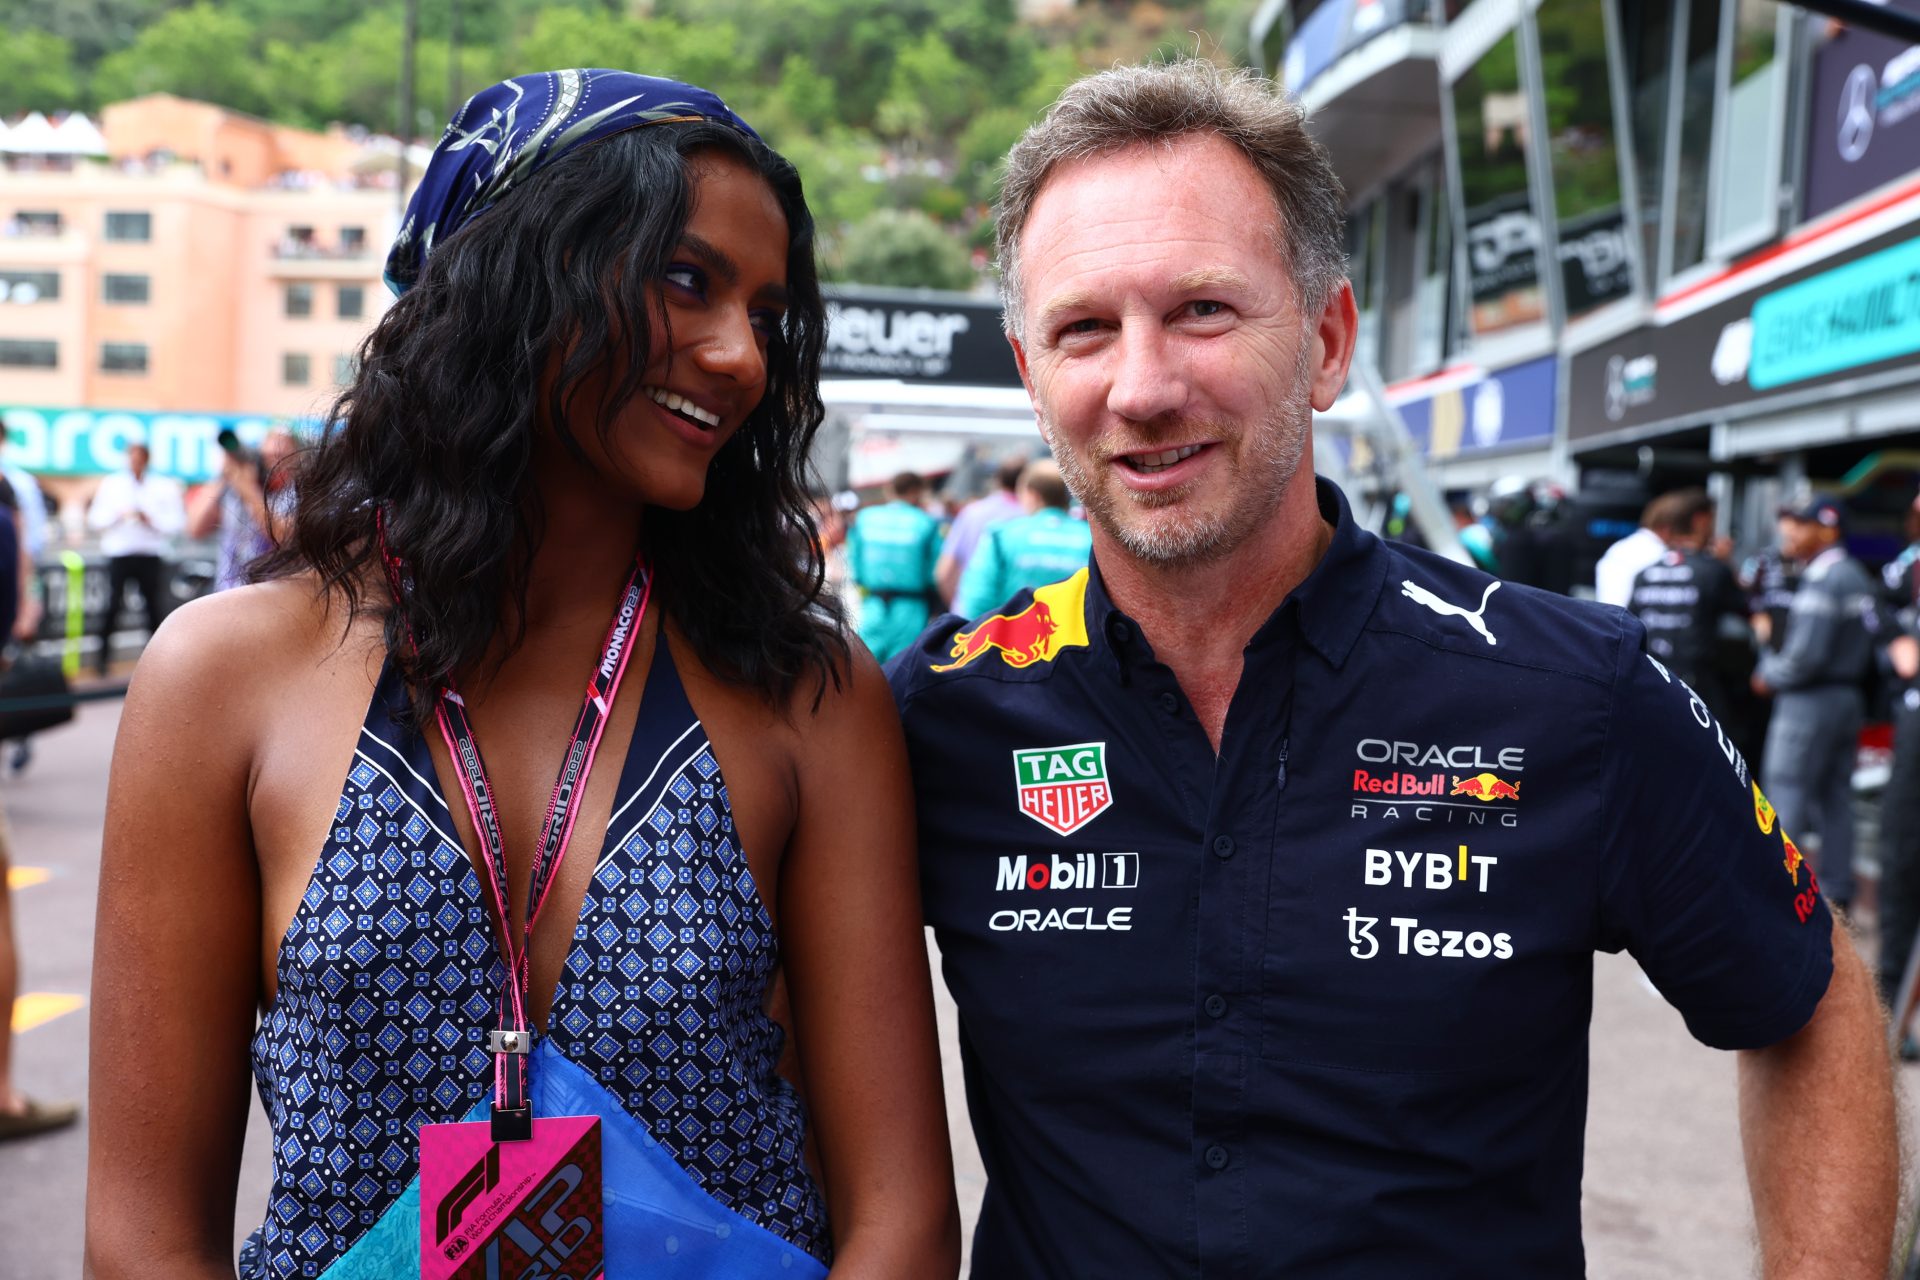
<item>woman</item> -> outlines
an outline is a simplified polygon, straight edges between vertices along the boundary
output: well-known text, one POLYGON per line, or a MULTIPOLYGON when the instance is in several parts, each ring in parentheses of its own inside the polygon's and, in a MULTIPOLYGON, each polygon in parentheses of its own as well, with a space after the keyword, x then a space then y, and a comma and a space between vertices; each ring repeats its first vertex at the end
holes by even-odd
POLYGON ((821 599, 818 555, 794 556, 805 527, 804 456, 823 411, 815 388, 825 323, 798 177, 715 97, 693 87, 614 71, 518 77, 475 96, 436 149, 387 268, 400 297, 366 342, 360 376, 334 410, 339 427, 306 464, 289 540, 261 583, 180 609, 145 654, 123 716, 110 787, 96 965, 88 1259, 95 1276, 229 1276, 248 1044, 276 1146, 268 1219, 242 1252, 246 1275, 420 1275, 421 1203, 429 1204, 427 1274, 521 1273, 530 1234, 490 1239, 460 1197, 427 1192, 445 1161, 420 1157, 448 1123, 476 1121, 511 1164, 580 1115, 597 1116, 604 1151, 606 1275, 952 1276, 957 1240, 900 737, 885 684, 821 599), (804 1131, 770 1008, 782 973, 814 1128, 804 1131))

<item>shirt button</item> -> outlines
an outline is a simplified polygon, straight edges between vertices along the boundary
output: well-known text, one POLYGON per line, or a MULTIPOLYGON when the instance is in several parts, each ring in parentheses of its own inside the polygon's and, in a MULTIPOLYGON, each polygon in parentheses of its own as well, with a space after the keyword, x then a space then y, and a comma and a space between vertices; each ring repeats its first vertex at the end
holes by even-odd
POLYGON ((1212 847, 1217 857, 1224 859, 1232 857, 1235 851, 1235 842, 1230 836, 1220 835, 1215 838, 1212 847))
POLYGON ((1113 644, 1123 645, 1129 642, 1132 636, 1131 628, 1125 620, 1117 617, 1109 618, 1107 626, 1108 637, 1113 644))
POLYGON ((1227 1000, 1218 993, 1207 996, 1203 1007, 1208 1015, 1217 1019, 1223 1017, 1227 1010, 1227 1000))
POLYGON ((1208 1147, 1204 1155, 1205 1163, 1212 1169, 1216 1171, 1224 1169, 1229 1162, 1229 1156, 1227 1151, 1223 1146, 1215 1145, 1208 1147))
POLYGON ((1163 711, 1170 715, 1176 715, 1179 710, 1179 700, 1175 694, 1170 691, 1166 691, 1159 694, 1157 700, 1163 711))

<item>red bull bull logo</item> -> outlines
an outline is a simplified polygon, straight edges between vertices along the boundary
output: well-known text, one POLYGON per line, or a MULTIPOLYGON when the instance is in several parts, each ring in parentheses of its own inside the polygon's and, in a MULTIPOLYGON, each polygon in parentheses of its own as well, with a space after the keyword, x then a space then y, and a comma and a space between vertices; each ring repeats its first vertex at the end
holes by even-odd
POLYGON ((957 633, 952 640, 949 662, 931 667, 937 673, 962 668, 996 651, 1006 666, 1017 669, 1054 658, 1066 648, 1088 646, 1084 615, 1087 572, 1084 568, 1067 580, 1036 589, 1031 605, 1015 614, 994 614, 957 633))
POLYGON ((1463 778, 1454 777, 1451 795, 1466 795, 1483 802, 1507 799, 1518 800, 1518 782, 1510 783, 1491 773, 1484 772, 1463 778))
POLYGON ((1804 862, 1804 858, 1791 839, 1783 830, 1782 835, 1785 854, 1783 864, 1793 883, 1799 885, 1799 872, 1804 862))

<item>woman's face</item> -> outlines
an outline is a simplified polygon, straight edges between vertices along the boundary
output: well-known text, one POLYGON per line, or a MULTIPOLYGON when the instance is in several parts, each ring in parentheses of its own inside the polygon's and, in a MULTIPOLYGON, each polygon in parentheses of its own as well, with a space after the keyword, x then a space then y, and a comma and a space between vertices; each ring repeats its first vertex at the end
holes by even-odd
POLYGON ((580 412, 570 425, 575 439, 603 478, 640 502, 681 510, 696 506, 704 492, 706 473, 715 454, 758 405, 766 389, 769 344, 779 332, 785 309, 789 228, 772 189, 747 163, 725 153, 701 152, 688 157, 692 209, 685 231, 660 279, 652 284, 652 334, 641 392, 618 412, 603 437, 591 415, 626 372, 616 357, 586 377, 574 402, 580 412))

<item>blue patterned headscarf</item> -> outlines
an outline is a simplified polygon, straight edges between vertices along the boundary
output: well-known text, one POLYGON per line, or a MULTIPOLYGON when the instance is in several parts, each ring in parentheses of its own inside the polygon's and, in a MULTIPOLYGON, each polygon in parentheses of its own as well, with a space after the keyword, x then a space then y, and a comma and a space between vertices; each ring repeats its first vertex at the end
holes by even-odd
POLYGON ((432 249, 553 159, 617 133, 651 124, 693 121, 719 122, 757 140, 759 136, 714 93, 681 82, 615 70, 573 69, 513 77, 477 93, 455 115, 437 146, 411 201, 385 267, 385 281, 397 296, 417 282, 432 249))

